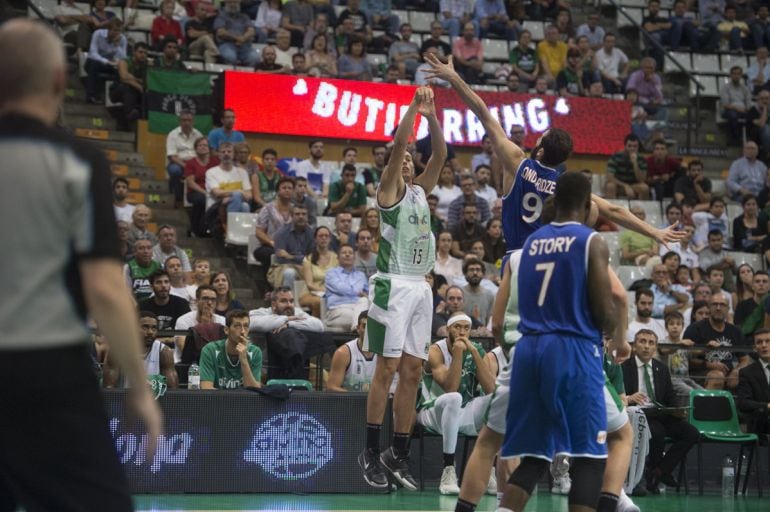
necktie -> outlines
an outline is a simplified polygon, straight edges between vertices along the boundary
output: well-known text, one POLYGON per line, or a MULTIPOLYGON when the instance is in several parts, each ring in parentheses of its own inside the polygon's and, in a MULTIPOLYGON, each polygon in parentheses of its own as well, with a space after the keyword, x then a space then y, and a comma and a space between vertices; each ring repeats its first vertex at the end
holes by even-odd
POLYGON ((770 386, 770 363, 766 363, 765 366, 766 370, 766 374, 768 377, 768 383, 770 386))
POLYGON ((648 398, 652 403, 656 403, 655 394, 651 381, 649 372, 650 368, 650 364, 645 362, 643 371, 645 384, 647 390, 648 398))

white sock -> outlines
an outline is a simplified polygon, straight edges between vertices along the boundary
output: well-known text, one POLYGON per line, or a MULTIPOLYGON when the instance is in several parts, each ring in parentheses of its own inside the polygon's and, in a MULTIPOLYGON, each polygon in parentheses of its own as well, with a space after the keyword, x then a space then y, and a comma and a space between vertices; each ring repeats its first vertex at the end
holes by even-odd
POLYGON ((500 503, 501 503, 504 492, 499 492, 498 490, 496 497, 497 495, 497 507, 500 507, 500 503))

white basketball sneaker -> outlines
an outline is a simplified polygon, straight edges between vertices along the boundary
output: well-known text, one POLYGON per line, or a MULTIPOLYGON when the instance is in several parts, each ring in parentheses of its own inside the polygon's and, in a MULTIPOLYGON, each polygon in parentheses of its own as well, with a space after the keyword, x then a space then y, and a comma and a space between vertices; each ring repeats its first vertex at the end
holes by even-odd
POLYGON ((439 490, 441 495, 459 495, 460 490, 457 479, 456 472, 454 466, 446 466, 443 470, 440 481, 439 490))
POLYGON ((640 512, 640 509, 631 499, 625 492, 622 488, 618 500, 616 510, 616 512, 640 512))

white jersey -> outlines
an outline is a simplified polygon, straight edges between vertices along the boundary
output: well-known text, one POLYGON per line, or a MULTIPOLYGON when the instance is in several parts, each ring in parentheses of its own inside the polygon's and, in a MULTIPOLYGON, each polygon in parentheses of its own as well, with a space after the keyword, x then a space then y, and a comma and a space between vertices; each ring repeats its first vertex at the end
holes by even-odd
MULTIPOLYGON (((157 375, 161 373, 160 368, 160 354, 164 347, 163 343, 158 340, 155 340, 150 348, 148 353, 143 359, 143 365, 147 375, 157 375)), ((123 378, 123 386, 121 387, 128 388, 131 386, 127 378, 123 378)))
POLYGON ((503 347, 497 346, 490 351, 494 356, 497 362, 497 372, 495 376, 499 376, 502 371, 504 370, 508 363, 507 353, 505 354, 503 347))
POLYGON ((373 355, 371 359, 367 359, 358 346, 358 339, 353 339, 345 344, 350 352, 350 361, 346 370, 343 382, 342 387, 348 391, 357 391, 368 392, 374 373, 376 365, 376 355, 373 355))

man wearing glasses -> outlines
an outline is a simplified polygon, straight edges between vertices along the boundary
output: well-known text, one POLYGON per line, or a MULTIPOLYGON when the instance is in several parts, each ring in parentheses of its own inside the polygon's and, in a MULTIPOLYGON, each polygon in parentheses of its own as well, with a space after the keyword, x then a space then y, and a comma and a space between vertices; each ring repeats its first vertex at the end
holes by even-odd
POLYGON ((672 284, 669 274, 664 264, 654 265, 651 278, 653 282, 651 289, 653 293, 653 301, 652 318, 663 319, 667 313, 684 310, 686 308, 690 298, 685 289, 681 286, 676 284, 672 284))

